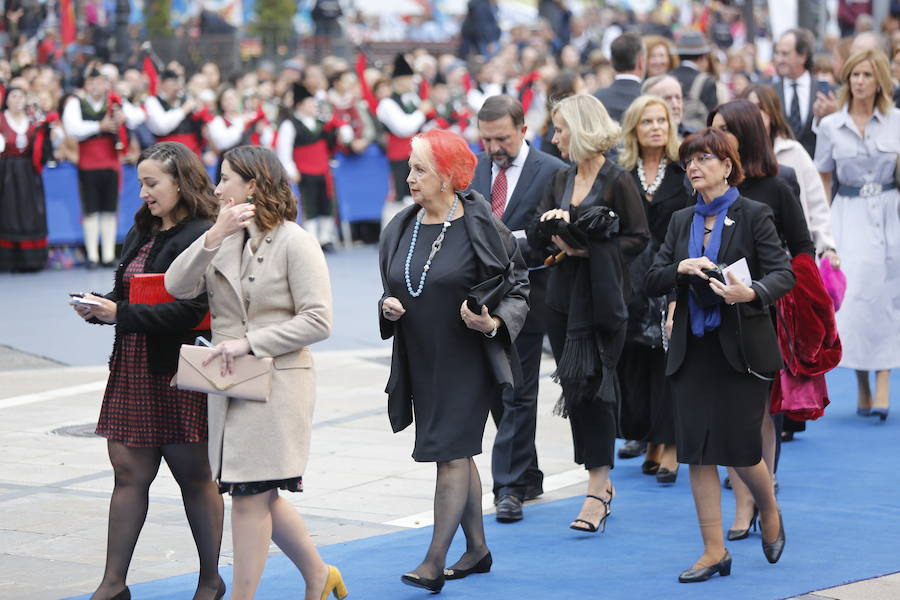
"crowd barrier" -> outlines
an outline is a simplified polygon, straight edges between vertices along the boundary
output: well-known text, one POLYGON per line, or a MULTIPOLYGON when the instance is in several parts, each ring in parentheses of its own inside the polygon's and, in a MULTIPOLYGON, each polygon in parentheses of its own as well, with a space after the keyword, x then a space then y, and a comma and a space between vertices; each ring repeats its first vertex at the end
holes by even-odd
MULTIPOLYGON (((390 175, 388 163, 384 153, 379 147, 373 145, 358 156, 337 155, 334 176, 340 218, 343 223, 366 221, 380 221, 383 205, 388 192, 390 175)), ((83 239, 77 170, 72 163, 61 163, 56 166, 44 168, 43 174, 50 245, 58 246, 82 244, 83 239)), ((123 165, 118 221, 118 237, 121 242, 133 222, 134 215, 140 206, 139 189, 135 166, 123 165)), ((216 177, 216 166, 209 168, 211 178, 216 177)))

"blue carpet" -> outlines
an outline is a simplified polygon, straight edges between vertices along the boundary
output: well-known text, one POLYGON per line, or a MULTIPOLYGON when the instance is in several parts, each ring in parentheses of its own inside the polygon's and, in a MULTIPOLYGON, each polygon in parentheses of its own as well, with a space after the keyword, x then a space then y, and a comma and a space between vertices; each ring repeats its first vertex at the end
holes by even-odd
MULTIPOLYGON (((761 551, 759 534, 727 545, 734 559, 732 576, 694 585, 678 584, 676 577, 703 552, 685 468, 681 469, 678 482, 672 488, 662 488, 651 478, 640 474, 640 459, 621 461, 613 474, 618 493, 605 535, 580 534, 566 528, 579 509, 581 497, 526 507, 526 518, 520 523, 500 525, 489 515, 484 520, 494 559, 493 572, 447 583, 441 598, 538 600, 587 598, 620 599, 779 599, 900 570, 900 487, 893 463, 900 454, 900 414, 894 414, 884 423, 855 416, 855 381, 852 372, 841 369, 828 376, 832 403, 825 416, 784 447, 779 473, 780 496, 788 539, 784 556, 777 565, 768 565, 761 551)), ((426 591, 402 586, 398 576, 418 564, 430 539, 431 528, 399 532, 321 548, 325 561, 340 566, 354 600, 403 600, 429 597, 426 591)), ((284 555, 270 558, 256 598, 265 600, 299 597, 303 589, 300 576, 284 555)), ((135 600, 191 598, 197 577, 191 574, 132 586, 135 600)), ((733 515, 732 492, 722 491, 725 528, 733 515)), ((451 564, 465 547, 460 531, 447 561, 451 564)), ((892 378, 894 407, 900 408, 897 394, 900 378, 896 372, 892 378)), ((230 582, 230 569, 222 569, 223 578, 230 582)))

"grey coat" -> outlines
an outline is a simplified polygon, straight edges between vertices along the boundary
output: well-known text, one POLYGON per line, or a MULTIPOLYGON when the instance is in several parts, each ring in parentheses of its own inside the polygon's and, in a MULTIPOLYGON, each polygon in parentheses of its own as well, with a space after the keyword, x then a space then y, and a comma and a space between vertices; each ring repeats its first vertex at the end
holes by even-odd
POLYGON ((206 235, 200 237, 172 263, 166 274, 166 289, 177 298, 190 298, 207 291, 209 300, 213 344, 230 339, 247 338, 254 356, 274 358, 274 372, 270 396, 264 403, 209 394, 209 454, 214 479, 231 483, 285 479, 303 475, 307 463, 315 393, 313 362, 308 346, 329 336, 332 323, 332 303, 329 277, 324 257, 317 241, 294 222, 285 222, 266 234, 261 234, 251 225, 251 235, 260 242, 252 257, 245 247, 243 234, 239 232, 226 238, 217 249, 208 250, 203 247, 206 235))

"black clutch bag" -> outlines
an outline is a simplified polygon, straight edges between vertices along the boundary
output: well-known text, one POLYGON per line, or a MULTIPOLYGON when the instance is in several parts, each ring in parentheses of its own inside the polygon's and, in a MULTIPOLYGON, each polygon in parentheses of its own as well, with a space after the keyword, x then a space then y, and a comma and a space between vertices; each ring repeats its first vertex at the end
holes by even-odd
POLYGON ((490 313, 493 312, 506 294, 512 286, 511 278, 512 265, 510 264, 506 272, 490 278, 470 288, 466 302, 470 311, 476 314, 481 314, 483 306, 487 306, 490 313))
POLYGON ((563 219, 558 218, 556 219, 549 219, 540 223, 538 227, 539 236, 549 241, 551 237, 555 235, 560 237, 564 242, 574 249, 578 250, 585 249, 587 245, 587 240, 585 235, 579 229, 563 219))
MULTIPOLYGON (((711 289, 709 281, 693 274, 690 281, 690 291, 696 302, 703 308, 707 308, 721 304, 725 300, 711 289)), ((725 280, 721 265, 715 269, 709 269, 701 271, 711 279, 716 279, 724 284, 725 280)))

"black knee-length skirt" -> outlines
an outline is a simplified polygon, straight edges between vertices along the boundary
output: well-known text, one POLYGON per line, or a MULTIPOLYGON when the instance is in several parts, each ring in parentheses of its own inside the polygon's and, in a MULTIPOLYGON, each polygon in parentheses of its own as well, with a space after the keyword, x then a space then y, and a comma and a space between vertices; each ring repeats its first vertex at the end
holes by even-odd
POLYGON ((671 390, 676 409, 677 456, 679 463, 733 466, 751 466, 758 463, 762 456, 761 427, 768 401, 769 382, 749 374, 736 372, 724 357, 717 332, 710 332, 700 339, 688 333, 687 351, 682 366, 671 378, 671 390))

